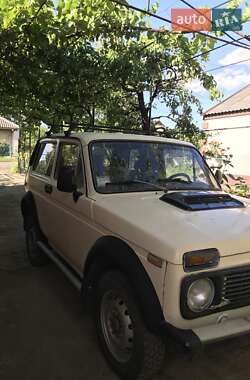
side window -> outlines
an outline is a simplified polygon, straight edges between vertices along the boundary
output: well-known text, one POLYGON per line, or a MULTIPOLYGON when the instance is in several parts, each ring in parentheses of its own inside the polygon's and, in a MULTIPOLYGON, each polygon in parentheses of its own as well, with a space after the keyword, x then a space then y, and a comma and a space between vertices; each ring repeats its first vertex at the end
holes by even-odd
POLYGON ((73 170, 75 174, 75 183, 78 189, 83 189, 84 185, 83 168, 81 156, 80 151, 80 146, 76 144, 66 143, 61 143, 59 151, 57 166, 55 174, 55 178, 57 179, 59 173, 62 168, 68 168, 73 170))
POLYGON ((55 159, 56 143, 47 142, 45 142, 40 145, 37 158, 35 160, 33 167, 33 171, 39 174, 47 176, 50 176, 52 171, 53 165, 55 159))

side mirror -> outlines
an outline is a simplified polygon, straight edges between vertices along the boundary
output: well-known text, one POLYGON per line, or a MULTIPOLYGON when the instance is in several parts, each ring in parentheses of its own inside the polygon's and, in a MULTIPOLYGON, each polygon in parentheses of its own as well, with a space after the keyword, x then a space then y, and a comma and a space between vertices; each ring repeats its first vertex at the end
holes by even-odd
POLYGON ((221 170, 219 169, 217 169, 215 173, 215 177, 218 183, 221 185, 223 181, 223 174, 221 170))
POLYGON ((75 191, 74 176, 75 178, 74 168, 70 167, 61 167, 58 175, 57 188, 58 190, 62 192, 72 193, 75 191))

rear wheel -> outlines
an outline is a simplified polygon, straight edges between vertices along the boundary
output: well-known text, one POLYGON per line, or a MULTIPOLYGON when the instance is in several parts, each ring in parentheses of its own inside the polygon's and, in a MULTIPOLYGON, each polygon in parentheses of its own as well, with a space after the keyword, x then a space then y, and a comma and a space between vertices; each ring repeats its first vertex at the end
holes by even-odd
POLYGON ((46 265, 49 261, 49 259, 39 247, 37 243, 39 239, 39 234, 40 236, 38 229, 33 226, 27 230, 26 233, 26 245, 27 255, 30 262, 33 266, 41 266, 46 265))
POLYGON ((132 291, 125 276, 118 272, 111 271, 104 274, 101 278, 97 290, 96 313, 96 319, 98 336, 106 358, 116 372, 125 379, 149 379, 160 370, 163 362, 165 351, 165 347, 160 337, 150 333, 145 326, 132 291))

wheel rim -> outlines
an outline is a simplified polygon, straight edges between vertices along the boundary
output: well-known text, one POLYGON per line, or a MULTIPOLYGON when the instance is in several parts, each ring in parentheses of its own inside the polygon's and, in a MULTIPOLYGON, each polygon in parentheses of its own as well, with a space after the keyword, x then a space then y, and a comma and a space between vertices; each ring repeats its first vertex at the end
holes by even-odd
POLYGON ((132 355, 134 334, 132 322, 131 318, 128 311, 128 308, 122 296, 117 293, 110 291, 105 293, 102 299, 101 304, 101 308, 100 313, 102 329, 105 341, 108 348, 110 352, 116 360, 123 363, 128 361, 132 355))

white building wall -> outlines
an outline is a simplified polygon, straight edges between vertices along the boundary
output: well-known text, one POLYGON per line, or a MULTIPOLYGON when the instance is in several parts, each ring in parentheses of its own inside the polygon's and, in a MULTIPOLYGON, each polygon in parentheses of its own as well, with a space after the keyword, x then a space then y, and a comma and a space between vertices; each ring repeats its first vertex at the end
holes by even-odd
POLYGON ((14 130, 13 134, 12 135, 12 155, 16 155, 18 154, 18 150, 19 134, 19 128, 18 130, 14 130))
POLYGON ((13 155, 17 155, 18 153, 19 132, 19 130, 12 130, 10 129, 6 130, 2 129, 1 131, 0 129, 0 142, 2 142, 7 143, 10 147, 10 154, 13 155))
POLYGON ((211 131, 210 134, 212 140, 216 140, 221 142, 223 148, 230 148, 229 152, 233 155, 232 162, 234 166, 230 171, 232 174, 250 176, 250 114, 248 115, 243 115, 206 119, 204 123, 207 123, 207 132, 211 131))
POLYGON ((9 145, 11 145, 11 131, 9 130, 0 130, 0 141, 1 143, 5 143, 9 145))

